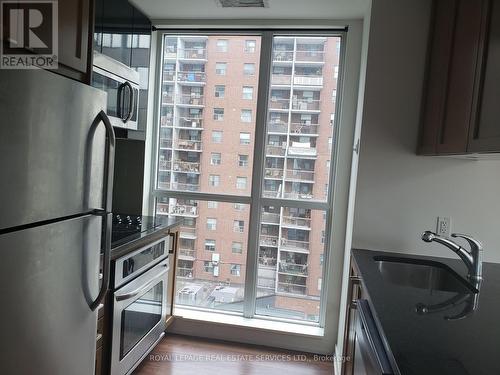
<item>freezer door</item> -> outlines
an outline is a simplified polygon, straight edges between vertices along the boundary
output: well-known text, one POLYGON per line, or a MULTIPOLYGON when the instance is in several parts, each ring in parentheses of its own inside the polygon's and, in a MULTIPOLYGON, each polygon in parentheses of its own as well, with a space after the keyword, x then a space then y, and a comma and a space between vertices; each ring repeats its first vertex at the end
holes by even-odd
POLYGON ((0 235, 0 295, 2 299, 0 310, 0 330, 2 339, 0 345, 0 373, 5 374, 30 375, 93 375, 95 358, 96 332, 97 313, 91 310, 89 305, 98 294, 99 253, 101 237, 101 217, 88 215, 82 217, 0 235))
POLYGON ((0 217, 0 229, 87 212, 93 209, 102 208, 103 184, 105 149, 105 130, 103 125, 91 127, 99 112, 105 108, 106 94, 102 91, 43 70, 0 70, 0 153, 0 206, 2 210, 0 217))

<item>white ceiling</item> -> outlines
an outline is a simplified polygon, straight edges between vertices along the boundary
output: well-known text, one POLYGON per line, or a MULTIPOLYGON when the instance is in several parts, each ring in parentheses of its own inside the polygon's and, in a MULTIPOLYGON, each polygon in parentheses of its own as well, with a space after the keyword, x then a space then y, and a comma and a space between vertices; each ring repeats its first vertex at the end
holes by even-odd
POLYGON ((268 0, 268 8, 222 8, 218 6, 216 0, 128 0, 132 3, 146 15, 153 20, 192 19, 201 19, 205 20, 216 19, 287 19, 356 19, 363 18, 368 8, 369 0, 268 0))

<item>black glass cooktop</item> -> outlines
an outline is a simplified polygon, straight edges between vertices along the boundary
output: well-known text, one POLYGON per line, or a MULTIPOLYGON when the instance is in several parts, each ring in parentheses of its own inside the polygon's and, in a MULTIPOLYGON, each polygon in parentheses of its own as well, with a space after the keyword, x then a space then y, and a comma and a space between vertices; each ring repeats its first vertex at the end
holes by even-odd
POLYGON ((150 216, 144 216, 121 214, 113 214, 112 233, 112 248, 139 237, 144 233, 152 230, 162 225, 163 221, 161 218, 150 216))

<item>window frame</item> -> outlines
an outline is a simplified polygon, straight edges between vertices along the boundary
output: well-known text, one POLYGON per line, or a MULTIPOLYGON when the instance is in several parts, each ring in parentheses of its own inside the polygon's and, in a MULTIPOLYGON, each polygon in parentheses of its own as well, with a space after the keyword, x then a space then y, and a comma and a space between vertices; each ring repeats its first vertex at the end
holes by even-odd
MULTIPOLYGON (((160 100, 155 100, 155 107, 156 117, 154 123, 153 154, 153 161, 151 165, 150 195, 153 199, 150 210, 154 210, 154 200, 161 197, 174 198, 182 198, 244 204, 251 206, 248 230, 247 253, 245 288, 245 301, 242 315, 247 318, 255 317, 255 303, 257 279, 258 236, 251 236, 250 233, 259 232, 261 210, 262 206, 289 206, 326 211, 327 220, 326 224, 327 234, 325 243, 322 279, 324 287, 321 291, 320 317, 318 323, 312 323, 305 320, 292 322, 300 325, 325 326, 327 301, 326 297, 327 293, 329 256, 332 251, 331 239, 334 195, 335 186, 334 181, 336 168, 339 161, 337 157, 338 149, 337 141, 332 147, 330 156, 331 164, 329 180, 330 187, 326 201, 304 201, 286 198, 267 198, 262 196, 263 184, 264 179, 267 118, 269 90, 257 90, 257 102, 255 139, 244 145, 251 145, 253 149, 253 168, 251 190, 251 195, 227 195, 214 193, 164 190, 157 189, 157 179, 159 140, 158 134, 160 129, 159 114, 161 106, 160 100)), ((340 113, 345 74, 347 29, 337 29, 333 28, 317 31, 299 30, 295 29, 238 31, 229 31, 225 30, 217 31, 188 31, 184 30, 168 31, 163 30, 158 33, 157 44, 157 52, 158 66, 161 61, 165 35, 221 35, 254 36, 261 37, 258 87, 269 87, 272 69, 272 52, 273 38, 282 35, 328 36, 339 37, 341 45, 338 73, 337 90, 337 99, 335 105, 335 112, 340 113)), ((161 92, 161 72, 157 66, 155 88, 157 92, 161 92)), ((335 116, 335 126, 333 134, 333 139, 338 139, 340 116, 335 116)), ((258 316, 268 320, 291 322, 286 319, 258 316)), ((226 66, 225 72, 227 76, 228 62, 226 66)), ((216 312, 224 314, 223 310, 216 312)))

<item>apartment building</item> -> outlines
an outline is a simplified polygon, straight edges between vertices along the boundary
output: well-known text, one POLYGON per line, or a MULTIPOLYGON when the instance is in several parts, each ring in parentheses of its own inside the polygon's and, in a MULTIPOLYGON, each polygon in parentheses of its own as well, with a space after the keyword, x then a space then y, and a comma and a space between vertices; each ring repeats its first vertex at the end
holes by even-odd
MULTIPOLYGON (((250 196, 255 136, 260 47, 260 38, 248 36, 208 36, 166 35, 164 43, 161 107, 159 133, 157 184, 158 189, 250 196)), ((340 44, 340 39, 335 37, 284 37, 274 38, 266 136, 263 197, 300 201, 327 200, 332 143, 340 44)), ((183 217, 177 272, 177 304, 208 308, 241 311, 244 292, 250 205, 169 197, 157 199, 156 214, 183 217)), ((312 320, 318 320, 324 253, 326 215, 324 211, 302 208, 290 203, 290 207, 263 205, 260 226, 256 312, 260 314, 312 320)))

